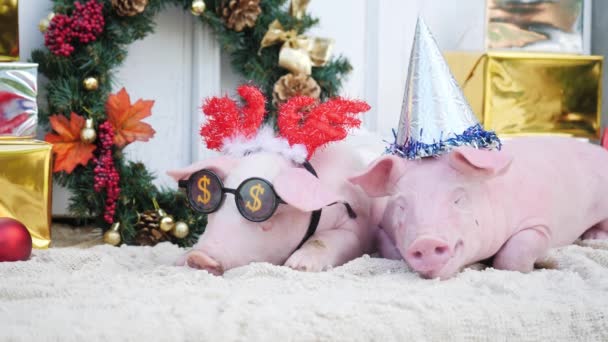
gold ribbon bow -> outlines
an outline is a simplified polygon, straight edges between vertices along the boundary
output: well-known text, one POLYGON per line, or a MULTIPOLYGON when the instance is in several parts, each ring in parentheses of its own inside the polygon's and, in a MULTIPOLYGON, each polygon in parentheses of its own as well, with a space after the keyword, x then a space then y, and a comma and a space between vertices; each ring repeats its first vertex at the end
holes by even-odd
POLYGON ((329 60, 333 46, 333 39, 314 37, 307 37, 303 35, 298 35, 296 30, 292 30, 286 31, 278 20, 274 20, 271 24, 260 45, 260 50, 277 43, 283 42, 279 55, 279 66, 284 68, 295 74, 303 74, 310 75, 312 66, 319 67, 325 65, 329 60))

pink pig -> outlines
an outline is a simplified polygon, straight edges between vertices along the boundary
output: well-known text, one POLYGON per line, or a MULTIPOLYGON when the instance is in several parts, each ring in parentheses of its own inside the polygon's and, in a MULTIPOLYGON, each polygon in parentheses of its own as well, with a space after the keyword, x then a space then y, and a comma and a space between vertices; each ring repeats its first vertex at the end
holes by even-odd
POLYGON ((393 156, 384 156, 371 165, 365 173, 350 179, 372 196, 387 196, 388 204, 380 224, 380 250, 385 257, 402 258, 417 272, 425 278, 450 278, 465 266, 494 256, 493 266, 498 269, 527 272, 532 270, 535 262, 551 248, 570 244, 579 237, 595 239, 608 238, 608 153, 601 147, 569 138, 516 138, 506 142, 501 152, 460 147, 441 157, 412 161, 393 156))
POLYGON ((280 204, 273 216, 269 220, 257 223, 246 220, 239 213, 232 194, 228 194, 219 210, 209 215, 206 230, 192 250, 178 260, 177 264, 205 270, 220 276, 224 271, 253 262, 267 262, 307 271, 319 271, 342 264, 363 254, 372 252, 374 232, 367 227, 377 225, 372 220, 371 214, 372 200, 361 189, 347 181, 347 175, 363 170, 365 166, 355 152, 340 143, 333 143, 315 153, 310 162, 319 176, 319 179, 301 166, 276 153, 260 152, 238 158, 222 156, 196 163, 185 169, 168 173, 177 180, 184 180, 198 170, 209 169, 220 177, 225 187, 235 189, 245 180, 251 177, 261 177, 272 183, 275 191, 286 204, 280 204), (311 212, 322 208, 321 219, 315 233, 301 248, 296 249, 306 233, 311 219, 311 212), (356 218, 351 218, 343 202, 348 202, 356 214, 356 218))

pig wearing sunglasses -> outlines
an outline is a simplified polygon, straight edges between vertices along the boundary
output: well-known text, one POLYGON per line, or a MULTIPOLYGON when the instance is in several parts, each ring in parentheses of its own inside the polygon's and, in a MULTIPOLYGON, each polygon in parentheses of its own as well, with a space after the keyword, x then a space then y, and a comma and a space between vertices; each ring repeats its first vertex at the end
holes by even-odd
MULTIPOLYGON (((233 193, 210 192, 200 191, 194 198, 208 196, 209 202, 217 200, 212 196, 223 196, 221 206, 208 215, 208 222, 205 232, 191 251, 178 260, 178 264, 206 270, 215 275, 221 275, 225 270, 255 262, 266 262, 306 271, 321 271, 333 266, 337 266, 366 253, 371 253, 374 232, 367 227, 373 226, 372 200, 360 189, 345 180, 355 170, 363 170, 365 166, 355 153, 342 143, 335 143, 316 153, 310 161, 319 178, 303 167, 276 153, 258 152, 239 158, 221 156, 200 162, 182 170, 170 172, 171 176, 177 180, 187 180, 195 173, 205 170, 198 179, 190 183, 198 186, 199 180, 203 189, 210 184, 210 171, 220 179, 224 188, 242 190, 240 209, 233 193), (310 225, 312 213, 319 209, 323 210, 315 233, 297 250, 310 225), (276 210, 268 219, 254 223, 255 217, 245 217, 242 213, 253 210, 264 211, 276 206, 276 210), (356 219, 349 215, 349 209, 341 203, 347 203, 356 214, 356 219), (280 200, 276 203, 272 196, 267 196, 273 190, 280 200)), ((376 221, 380 211, 376 210, 376 221)))
POLYGON ((279 132, 262 124, 265 113, 265 97, 256 87, 245 85, 237 89, 245 104, 241 106, 228 97, 208 99, 202 109, 209 120, 200 130, 208 148, 219 150, 224 154, 194 164, 182 170, 168 173, 185 188, 192 208, 209 216, 206 230, 192 250, 178 260, 177 264, 205 270, 220 276, 224 271, 254 262, 266 262, 306 271, 320 271, 343 263, 372 251, 375 233, 367 227, 374 227, 381 211, 373 207, 374 202, 363 190, 347 181, 347 176, 364 169, 365 165, 356 151, 340 141, 346 137, 348 128, 357 127, 361 121, 354 116, 370 109, 366 102, 335 98, 322 103, 313 98, 301 96, 293 97, 279 107, 276 123, 279 132))

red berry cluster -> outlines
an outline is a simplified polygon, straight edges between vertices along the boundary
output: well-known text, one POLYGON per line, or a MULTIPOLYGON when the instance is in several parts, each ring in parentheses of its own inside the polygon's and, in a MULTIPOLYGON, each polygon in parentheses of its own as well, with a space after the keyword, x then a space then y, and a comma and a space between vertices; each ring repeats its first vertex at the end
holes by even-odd
POLYGON ((100 151, 99 156, 93 161, 96 165, 94 171, 95 175, 94 180, 94 191, 99 192, 105 188, 107 196, 104 216, 104 220, 108 223, 112 223, 116 209, 116 203, 120 194, 120 188, 119 186, 120 176, 115 167, 112 151, 114 135, 114 131, 111 123, 107 121, 99 126, 99 137, 98 142, 100 151))
POLYGON ((72 18, 62 14, 57 14, 52 19, 45 35, 45 44, 53 54, 61 56, 70 56, 74 49, 71 43, 73 35, 71 28, 72 24, 72 18))
POLYGON ((95 41, 102 32, 105 24, 105 20, 103 16, 103 5, 96 0, 89 0, 85 5, 78 2, 74 3, 75 8, 71 16, 60 14, 55 15, 51 21, 45 35, 45 44, 53 54, 69 57, 74 50, 73 42, 75 39, 84 44, 95 41))
POLYGON ((75 9, 72 15, 73 21, 73 26, 72 26, 74 37, 78 39, 82 43, 87 43, 95 41, 102 32, 105 24, 105 21, 103 15, 103 5, 95 0, 89 0, 84 6, 78 2, 74 2, 75 9))

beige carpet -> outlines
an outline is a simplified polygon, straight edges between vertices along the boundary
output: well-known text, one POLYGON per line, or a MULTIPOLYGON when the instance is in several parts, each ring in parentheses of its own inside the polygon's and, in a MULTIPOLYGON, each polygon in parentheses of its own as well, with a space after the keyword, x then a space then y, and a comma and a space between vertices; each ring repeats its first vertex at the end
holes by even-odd
POLYGON ((171 266, 172 261, 183 251, 173 245, 162 244, 153 248, 97 246, 85 249, 70 247, 36 251, 29 262, 0 263, 0 341, 371 341, 460 341, 608 341, 608 242, 586 242, 552 252, 545 263, 556 266, 558 270, 545 269, 526 274, 492 270, 467 270, 450 281, 421 280, 400 262, 364 257, 325 273, 309 274, 266 264, 255 264, 230 271, 223 277, 214 277, 205 272, 171 266))

